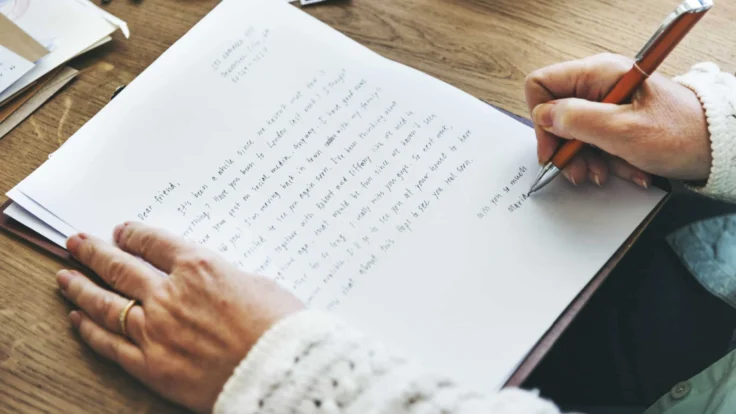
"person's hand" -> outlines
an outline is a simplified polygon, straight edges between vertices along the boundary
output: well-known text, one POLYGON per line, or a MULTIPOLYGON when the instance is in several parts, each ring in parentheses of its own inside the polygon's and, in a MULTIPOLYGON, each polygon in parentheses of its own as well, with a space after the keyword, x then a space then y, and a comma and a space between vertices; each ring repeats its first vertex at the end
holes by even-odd
POLYGON ((652 75, 632 97, 631 103, 620 105, 599 103, 614 85, 633 66, 633 61, 618 55, 602 54, 583 59, 557 64, 535 71, 528 76, 525 83, 526 98, 538 141, 538 155, 540 163, 547 162, 561 143, 561 139, 575 139, 589 144, 568 165, 562 173, 574 184, 580 184, 587 180, 603 185, 611 173, 645 187, 650 186, 652 174, 675 179, 698 181, 707 179, 712 161, 709 134, 704 111, 698 98, 691 90, 658 74, 652 75))
POLYGON ((119 248, 90 236, 82 235, 71 237, 67 243, 68 250, 76 259, 99 275, 109 288, 102 288, 78 271, 61 270, 56 278, 63 294, 82 310, 69 313, 70 320, 82 338, 95 352, 115 362, 133 376, 169 400, 201 412, 211 411, 226 381, 259 338, 275 323, 304 307, 295 297, 270 280, 243 273, 213 253, 163 232, 138 224, 128 223, 115 229, 114 238, 119 248), (119 319, 130 298, 140 301, 129 311, 125 325, 127 336, 123 336, 119 319))

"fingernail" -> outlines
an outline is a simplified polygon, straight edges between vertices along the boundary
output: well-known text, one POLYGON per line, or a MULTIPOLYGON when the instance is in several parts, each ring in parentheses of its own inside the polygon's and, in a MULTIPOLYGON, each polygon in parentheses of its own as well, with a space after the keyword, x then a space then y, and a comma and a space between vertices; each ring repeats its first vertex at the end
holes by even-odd
POLYGON ((548 129, 553 126, 553 104, 546 103, 538 105, 534 108, 532 112, 532 116, 534 123, 543 128, 548 129))
POLYGON ((593 180, 595 184, 599 187, 601 187, 601 185, 600 178, 598 174, 593 174, 593 180))
POLYGON ((61 289, 65 291, 68 289, 70 282, 73 277, 73 273, 65 269, 61 269, 57 274, 57 282, 61 289))
POLYGON ((80 325, 81 321, 81 316, 78 311, 71 311, 68 316, 71 322, 74 327, 74 328, 78 329, 80 325))
POLYGON ((574 177, 569 174, 570 173, 564 172, 565 177, 575 186, 579 185, 578 184, 574 177))
POLYGON ((118 242, 119 244, 120 234, 126 225, 125 223, 115 227, 113 233, 113 239, 117 245, 118 242))
POLYGON ((643 178, 638 178, 635 180, 638 185, 645 189, 648 189, 648 185, 647 181, 643 178))

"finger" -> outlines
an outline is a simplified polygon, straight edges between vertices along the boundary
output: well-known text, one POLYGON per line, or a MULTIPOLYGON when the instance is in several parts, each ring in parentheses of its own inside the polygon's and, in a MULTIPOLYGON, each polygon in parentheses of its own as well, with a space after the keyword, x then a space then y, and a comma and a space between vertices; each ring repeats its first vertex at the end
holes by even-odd
POLYGON ((87 344, 98 354, 116 363, 133 376, 139 379, 143 378, 142 374, 145 372, 145 359, 142 350, 120 336, 107 331, 98 325, 81 311, 72 311, 69 316, 71 322, 73 326, 79 333, 83 341, 87 344))
POLYGON ((585 159, 580 153, 571 160, 563 170, 563 174, 572 184, 576 186, 580 185, 585 182, 587 175, 587 164, 585 159))
POLYGON ((161 281, 161 277, 152 269, 138 259, 110 244, 90 235, 81 234, 70 237, 67 242, 67 248, 72 255, 102 278, 106 283, 116 291, 129 298, 143 301, 153 289, 155 285, 161 281))
MULTIPOLYGON (((618 55, 604 53, 583 59, 555 64, 535 71, 528 75, 525 81, 525 96, 530 115, 538 105, 552 101, 559 98, 576 97, 599 102, 613 86, 631 67, 631 59, 618 55)), ((535 127, 535 132, 538 143, 537 147, 539 162, 544 163, 550 159, 559 145, 559 138, 541 128, 535 127)))
POLYGON ((632 61, 628 58, 619 55, 604 53, 577 60, 559 63, 537 70, 528 75, 525 81, 525 95, 529 111, 538 105, 556 99, 570 97, 576 97, 593 101, 601 101, 613 86, 632 66, 632 61))
POLYGON ((535 132, 537 139, 537 144, 538 160, 540 164, 544 164, 550 160, 561 143, 559 138, 549 133, 539 126, 535 124, 535 132))
MULTIPOLYGON (((122 334, 122 328, 120 324, 120 315, 130 301, 110 291, 103 289, 82 274, 73 270, 63 270, 57 273, 57 282, 64 296, 81 309, 98 325, 113 333, 122 334)), ((129 338, 136 344, 141 344, 143 340, 144 312, 142 306, 134 306, 128 313, 126 320, 126 332, 129 338)))
POLYGON ((585 157, 588 169, 588 180, 599 187, 603 186, 607 181, 609 172, 607 163, 602 157, 600 153, 588 148, 584 150, 585 152, 585 157))
POLYGON ((185 240, 177 237, 163 230, 155 229, 139 223, 126 223, 117 227, 114 232, 114 238, 119 247, 124 250, 142 258, 161 270, 167 273, 171 272, 175 262, 178 257, 187 252, 193 250, 193 246, 185 240))
POLYGON ((608 155, 605 155, 611 173, 622 179, 633 182, 643 188, 647 189, 651 186, 652 180, 651 175, 633 166, 624 160, 620 158, 608 155))
POLYGON ((568 139, 575 139, 596 146, 604 151, 617 156, 621 156, 631 144, 632 139, 645 123, 644 114, 633 111, 631 105, 619 105, 599 103, 576 98, 565 98, 537 106, 533 112, 533 118, 535 123, 546 131, 558 137, 568 139))

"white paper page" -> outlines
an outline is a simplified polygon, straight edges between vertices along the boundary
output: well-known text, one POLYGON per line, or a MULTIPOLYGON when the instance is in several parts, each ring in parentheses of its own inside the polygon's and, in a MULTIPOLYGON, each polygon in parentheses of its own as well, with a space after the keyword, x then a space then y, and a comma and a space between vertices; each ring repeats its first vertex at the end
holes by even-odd
POLYGON ((81 52, 76 56, 78 56, 88 52, 101 46, 113 40, 112 39, 112 38, 108 36, 97 42, 81 52))
POLYGON ((52 242, 64 248, 66 243, 66 237, 55 230, 38 218, 26 210, 16 203, 11 203, 11 205, 6 208, 3 213, 19 222, 47 239, 52 242))
POLYGON ((27 60, 8 49, 0 45, 0 92, 6 89, 11 85, 28 72, 35 67, 33 63, 27 60))
POLYGON ((530 199, 524 196, 537 169, 534 131, 459 90, 419 72, 380 57, 283 2, 229 0, 222 3, 74 135, 54 156, 17 188, 71 227, 111 240, 112 227, 126 220, 137 220, 168 229, 215 250, 243 269, 272 277, 313 307, 331 310, 388 343, 409 352, 429 365, 482 388, 497 388, 578 293, 665 194, 614 180, 604 190, 569 186, 560 179, 530 199))
POLYGON ((53 69, 64 63, 115 31, 117 27, 84 5, 74 0, 34 0, 26 3, 24 7, 4 8, 0 10, 9 18, 43 45, 51 52, 36 63, 36 67, 0 95, 0 102, 4 101, 27 85, 38 79, 53 69))
POLYGON ((119 18, 102 9, 95 4, 89 0, 75 0, 80 4, 88 8, 89 10, 103 18, 115 26, 119 28, 125 37, 126 38, 130 38, 130 32, 126 22, 119 18))
POLYGON ((76 233, 78 231, 72 227, 24 194, 16 188, 9 191, 6 195, 22 208, 41 220, 55 231, 68 237, 76 233))

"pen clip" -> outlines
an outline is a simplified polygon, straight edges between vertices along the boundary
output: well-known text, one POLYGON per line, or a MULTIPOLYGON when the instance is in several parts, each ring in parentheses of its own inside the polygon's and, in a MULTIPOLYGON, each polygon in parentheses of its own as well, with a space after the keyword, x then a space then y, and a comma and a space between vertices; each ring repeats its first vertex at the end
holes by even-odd
POLYGON ((683 15, 693 13, 702 13, 713 7, 713 0, 684 0, 665 20, 654 34, 635 57, 636 61, 639 62, 646 54, 651 47, 656 43, 658 39, 666 33, 668 29, 674 25, 683 15))

